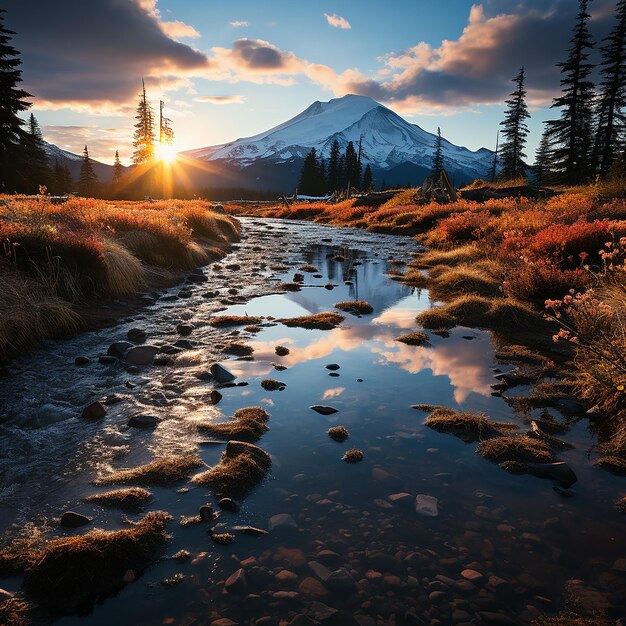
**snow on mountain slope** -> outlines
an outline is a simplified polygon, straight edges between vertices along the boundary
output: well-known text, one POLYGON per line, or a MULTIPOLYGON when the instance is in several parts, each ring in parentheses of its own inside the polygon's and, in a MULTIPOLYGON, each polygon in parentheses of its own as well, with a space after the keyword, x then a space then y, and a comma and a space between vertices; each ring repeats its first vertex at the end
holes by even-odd
POLYGON ((53 162, 55 158, 60 160, 79 161, 83 158, 78 155, 65 150, 57 146, 46 141, 43 141, 43 147, 46 154, 53 162))
MULTIPOLYGON (((351 95, 324 102, 315 102, 297 116, 263 133, 217 146, 188 151, 187 156, 206 161, 224 161, 243 169, 261 159, 280 164, 303 158, 313 146, 324 156, 328 157, 332 143, 336 138, 343 150, 350 140, 356 144, 362 139, 363 162, 371 164, 372 168, 386 170, 405 163, 411 163, 427 169, 431 164, 435 136, 416 125, 409 123, 397 114, 368 97, 351 95)), ((475 151, 455 145, 444 139, 443 148, 446 167, 452 171, 463 172, 468 178, 485 176, 489 170, 494 154, 485 148, 475 151)))

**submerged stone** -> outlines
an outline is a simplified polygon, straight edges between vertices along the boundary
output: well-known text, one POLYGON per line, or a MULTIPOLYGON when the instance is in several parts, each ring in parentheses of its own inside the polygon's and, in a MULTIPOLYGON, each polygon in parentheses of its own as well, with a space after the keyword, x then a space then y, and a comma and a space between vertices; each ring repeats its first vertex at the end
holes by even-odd
POLYGON ((416 512, 420 515, 430 517, 438 517, 438 499, 433 496, 425 494, 417 494, 415 501, 416 512))

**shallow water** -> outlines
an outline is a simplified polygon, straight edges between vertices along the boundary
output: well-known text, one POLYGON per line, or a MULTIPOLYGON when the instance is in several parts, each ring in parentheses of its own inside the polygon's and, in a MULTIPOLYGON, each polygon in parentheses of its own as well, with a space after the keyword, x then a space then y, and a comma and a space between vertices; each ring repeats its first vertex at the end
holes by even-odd
MULTIPOLYGON (((542 612, 554 612, 562 608, 564 583, 577 578, 602 593, 616 618, 625 612, 626 578, 611 568, 615 560, 626 556, 622 517, 612 507, 625 488, 618 478, 590 466, 588 454, 595 442, 583 423, 575 424, 564 437, 576 447, 559 455, 579 475, 573 498, 559 495, 548 480, 508 474, 475 454, 475 446, 422 426, 425 415, 410 405, 428 403, 488 413, 493 419, 528 425, 501 397, 492 396, 494 368, 509 369, 496 361, 490 332, 457 328, 447 338, 431 334, 430 345, 419 347, 398 343, 394 338, 415 328, 415 314, 432 306, 427 294, 388 279, 391 259, 408 259, 417 246, 410 239, 295 222, 243 218, 245 240, 217 266, 204 268, 209 282, 189 285, 191 296, 167 301, 180 287, 161 293, 145 311, 117 326, 49 344, 13 364, 7 377, 0 379, 0 529, 10 536, 26 522, 57 535, 54 518, 68 508, 94 517, 94 526, 113 529, 125 527, 121 513, 80 502, 98 489, 90 481, 114 467, 131 467, 160 455, 197 451, 208 466, 217 463, 223 447, 200 445, 207 438, 196 431, 196 421, 229 416, 243 406, 264 405, 271 414, 270 429, 257 444, 273 456, 272 473, 244 500, 239 514, 222 513, 215 530, 246 524, 267 529, 270 516, 289 513, 299 528, 291 533, 276 531, 259 538, 238 535, 233 545, 222 547, 210 542, 206 525, 178 526, 179 516, 196 514, 201 504, 216 501, 205 489, 151 488, 155 497, 148 510, 165 510, 175 516, 166 555, 139 578, 85 616, 57 619, 59 625, 208 624, 222 616, 244 624, 269 615, 275 621, 302 613, 321 618, 320 602, 341 611, 330 620, 341 624, 412 623, 405 613, 452 623, 508 618, 521 625, 542 612), (174 344, 178 321, 192 321, 191 349, 179 353, 175 366, 149 367, 132 374, 119 364, 101 366, 96 359, 135 325, 149 332, 148 343, 174 344), (260 333, 214 328, 206 324, 213 312, 278 318, 328 311, 340 300, 368 300, 375 313, 358 317, 347 314, 341 326, 331 331, 295 329, 264 319, 260 333), (305 579, 317 577, 308 564, 325 548, 338 553, 329 569, 347 568, 358 586, 337 593, 305 579), (198 380, 193 373, 218 359, 248 385, 222 389, 223 400, 215 407, 207 400, 213 385, 198 380), (80 420, 82 406, 114 392, 123 396, 100 422, 80 420), (250 585, 245 600, 223 593, 223 582, 246 561, 250 585), (303 263, 317 267, 319 278, 308 272, 300 292, 272 293, 278 281, 289 281, 303 263), (220 357, 220 346, 236 338, 254 347, 254 360, 220 357), (139 409, 162 419, 153 432, 126 427, 126 417, 139 409), (426 518, 415 513, 414 498, 419 493, 438 498, 439 516, 426 518), (337 423, 349 428, 349 440, 340 444, 329 439, 326 430, 337 423), (350 447, 362 449, 366 459, 356 466, 341 462, 342 453, 350 447), (268 376, 287 384, 283 391, 264 392, 259 382, 268 376), (167 558, 183 548, 192 552, 194 560, 181 563, 167 558), (316 404, 332 405, 339 412, 325 417, 308 408, 316 404), (389 494, 410 493, 409 505, 390 504, 389 494), (472 583, 459 583, 466 568, 483 574, 472 583), (159 583, 179 572, 184 580, 172 588, 159 583), (73 365, 80 354, 93 359, 85 368, 73 365), (282 568, 295 573, 288 581, 274 578, 282 568), (275 356, 277 344, 291 349, 286 357, 275 356), (331 363, 341 366, 335 373, 325 368, 331 363), (246 302, 219 303, 239 298, 246 302)), ((19 580, 4 580, 2 587, 17 590, 19 580)))

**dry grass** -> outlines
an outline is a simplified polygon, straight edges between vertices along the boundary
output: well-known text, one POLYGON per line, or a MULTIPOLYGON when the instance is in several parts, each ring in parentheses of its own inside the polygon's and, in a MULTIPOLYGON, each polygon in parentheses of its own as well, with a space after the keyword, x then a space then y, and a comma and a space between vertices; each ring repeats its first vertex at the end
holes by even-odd
POLYGON ((595 459, 593 463, 596 466, 620 475, 626 475, 626 457, 608 454, 595 459))
POLYGON ((223 347, 222 351, 227 354, 238 356, 248 356, 254 353, 254 347, 238 342, 232 342, 223 347))
POLYGON ((574 613, 563 613, 553 616, 542 616, 533 620, 530 626, 613 626, 616 622, 600 615, 596 615, 588 617, 581 616, 574 613))
POLYGON ((501 289, 502 281, 491 273, 479 267, 477 262, 475 265, 460 265, 453 268, 447 268, 433 276, 433 270, 431 273, 432 279, 429 286, 432 297, 439 300, 443 300, 465 294, 486 297, 495 297, 501 295, 501 289))
POLYGON ((489 439, 481 442, 477 447, 476 452, 485 458, 498 463, 502 463, 513 461, 524 463, 528 462, 547 463, 555 461, 548 445, 543 441, 523 435, 516 436, 502 436, 489 439))
POLYGON ((146 283, 146 272, 144 267, 140 261, 129 250, 119 243, 105 238, 103 249, 104 264, 106 268, 107 290, 113 297, 125 297, 133 294, 145 287, 146 283))
POLYGON ((470 412, 459 412, 446 408, 435 408, 424 422, 425 425, 439 432, 452 434, 467 442, 480 441, 494 437, 500 437, 518 428, 514 424, 494 422, 484 415, 470 412))
POLYGON ((429 268, 438 265, 454 266, 471 263, 485 257, 483 252, 476 244, 467 244, 465 245, 445 250, 430 250, 417 256, 415 261, 411 265, 415 267, 424 268, 429 268))
POLYGON ((0 624, 4 624, 7 626, 28 626, 30 623, 30 619, 28 618, 29 608, 28 604, 16 598, 10 598, 0 603, 0 624))
POLYGON ((342 426, 336 426, 332 427, 327 431, 329 436, 334 440, 338 442, 342 442, 346 440, 349 436, 348 430, 342 426))
POLYGON ((135 511, 140 510, 146 506, 152 499, 152 495, 150 491, 137 487, 119 489, 91 495, 83 499, 84 501, 97 504, 108 507, 119 508, 126 511, 135 511))
POLYGON ((623 513, 626 513, 626 497, 623 497, 615 503, 615 508, 619 511, 623 513))
POLYGON ((192 481, 197 484, 209 487, 217 497, 224 496, 238 498, 244 497, 254 486, 261 482, 271 467, 271 456, 258 447, 249 443, 237 441, 229 441, 218 465, 193 477, 192 481))
POLYGON ((25 570, 24 589, 28 595, 49 611, 66 614, 83 612, 124 585, 124 576, 130 569, 136 576, 147 566, 164 547, 167 537, 165 529, 171 517, 163 512, 151 512, 129 529, 109 532, 101 530, 93 530, 84 535, 52 540, 34 555, 31 566, 25 570))
POLYGON ((448 314, 444 307, 437 307, 424 311, 417 315, 416 320, 423 328, 434 331, 444 330, 452 328, 456 325, 456 322, 452 316, 448 314))
POLYGON ((232 420, 222 423, 203 423, 198 425, 199 430, 224 439, 235 439, 247 442, 255 442, 268 430, 267 423, 270 416, 262 407, 255 406, 240 409, 235 412, 232 420))
POLYGON ((374 309, 368 302, 364 301, 347 301, 343 302, 335 303, 334 307, 342 311, 354 314, 368 314, 373 313, 374 309))
POLYGON ((146 464, 133 468, 115 470, 111 473, 100 478, 95 481, 95 485, 106 485, 130 483, 153 484, 171 484, 187 478, 193 471, 203 466, 202 460, 196 455, 182 455, 169 457, 158 458, 146 464))
POLYGON ((216 327, 240 326, 251 325, 255 325, 261 323, 262 319, 261 317, 253 316, 247 316, 221 315, 212 317, 209 321, 209 325, 216 327))
POLYGON ((290 352, 289 348, 280 345, 275 347, 275 354, 278 356, 285 356, 289 354, 290 352))
POLYGON ((331 312, 326 312, 315 314, 290 318, 284 318, 277 320, 279 322, 289 327, 296 327, 308 329, 326 330, 330 330, 337 327, 345 318, 345 317, 337 313, 331 312))
POLYGON ((268 379, 261 380, 261 387, 267 391, 272 391, 281 390, 285 388, 286 384, 280 381, 273 379, 268 379))
POLYGON ((415 332, 408 333, 396 338, 396 342, 397 341, 404 343, 408 345, 419 346, 425 345, 429 343, 429 336, 425 333, 417 331, 413 331, 415 332))

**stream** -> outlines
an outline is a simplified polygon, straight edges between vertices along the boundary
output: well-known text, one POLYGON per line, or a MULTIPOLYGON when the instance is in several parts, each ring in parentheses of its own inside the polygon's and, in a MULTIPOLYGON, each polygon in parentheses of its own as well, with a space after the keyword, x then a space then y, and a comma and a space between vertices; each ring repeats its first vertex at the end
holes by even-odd
MULTIPOLYGON (((182 482, 173 487, 149 486, 155 497, 146 510, 165 510, 173 516, 166 554, 136 580, 86 614, 41 621, 61 626, 280 624, 304 615, 294 624, 524 624, 543 613, 562 611, 569 588, 586 610, 606 609, 617 618, 626 614, 626 575, 614 562, 626 558, 623 515, 614 510, 614 501, 626 492, 623 480, 591 466, 589 452, 596 442, 584 420, 573 424, 562 438, 575 446, 558 454, 579 476, 572 491, 559 494, 549 480, 508 473, 474 453, 476 446, 423 426, 426 414, 411 407, 419 403, 483 412, 496 421, 512 421, 527 430, 529 421, 493 392, 494 371, 514 368, 498 362, 491 332, 457 327, 445 337, 430 333, 429 345, 413 346, 395 341, 398 336, 416 329, 415 314, 432 306, 428 293, 392 280, 387 272, 420 248, 413 239, 295 221, 241 218, 243 237, 229 255, 178 287, 145 294, 146 308, 114 326, 47 343, 11 364, 0 382, 0 531, 6 540, 20 532, 44 532, 52 536, 81 533, 90 528, 120 529, 141 516, 82 502, 84 497, 106 489, 91 482, 116 467, 134 467, 157 456, 197 453, 208 466, 217 464, 224 446, 208 444, 194 423, 232 415, 239 408, 258 405, 270 412, 269 429, 256 444, 273 456, 271 473, 242 503, 239 513, 222 512, 214 529, 224 532, 239 524, 269 529, 272 516, 283 515, 292 520, 259 537, 237 534, 234 543, 223 547, 210 541, 206 524, 179 526, 180 517, 196 515, 201 505, 217 501, 206 489, 182 482), (111 343, 125 340, 129 328, 143 328, 150 344, 173 348, 175 364, 127 370, 121 362, 99 363, 111 343), (347 317, 339 327, 326 331, 287 327, 273 320, 333 310, 335 302, 363 299, 373 305, 373 314, 347 317), (215 406, 208 400, 213 384, 197 378, 212 362, 220 362, 246 384, 222 389, 223 398, 215 406), (257 333, 207 324, 216 312, 265 317, 257 333), (84 406, 115 393, 120 398, 100 421, 80 418, 84 406), (68 509, 94 518, 90 527, 68 531, 58 528, 58 517, 68 509), (139 411, 157 416, 160 424, 151 430, 128 427, 127 416, 139 411), (235 340, 254 347, 253 359, 224 356, 220 346, 235 340), (414 507, 417 494, 437 498, 437 516, 421 516, 414 507), (277 293, 277 283, 291 281, 296 271, 305 274, 302 290, 277 293), (242 567, 246 573, 237 595, 224 591, 224 581, 242 567), (326 433, 335 424, 347 427, 350 439, 340 444, 326 433), (343 463, 342 454, 351 447, 364 451, 363 463, 343 463), (265 391, 259 383, 273 377, 286 385, 282 391, 265 391), (195 326, 190 336, 181 338, 175 328, 181 321, 195 326), (325 417, 309 407, 328 404, 338 411, 325 417), (183 548, 193 556, 183 563, 170 557, 183 548), (279 344, 290 349, 285 357, 274 354, 279 344), (79 355, 90 359, 85 366, 74 365, 79 355), (162 584, 179 573, 176 585, 162 584), (308 264, 318 271, 298 270, 308 264)), ((19 578, 1 579, 0 587, 17 592, 19 578)))

